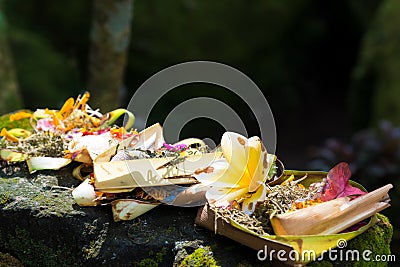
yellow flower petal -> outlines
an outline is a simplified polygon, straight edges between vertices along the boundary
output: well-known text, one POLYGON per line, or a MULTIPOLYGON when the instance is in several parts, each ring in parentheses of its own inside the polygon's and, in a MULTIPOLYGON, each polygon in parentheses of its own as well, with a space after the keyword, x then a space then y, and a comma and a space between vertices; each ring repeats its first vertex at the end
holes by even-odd
POLYGON ((200 182, 205 185, 222 188, 222 187, 229 188, 235 188, 239 187, 239 184, 241 177, 240 173, 236 173, 235 169, 231 168, 227 161, 224 159, 219 159, 212 162, 211 165, 201 169, 195 170, 195 178, 200 182))
POLYGON ((263 146, 261 141, 259 137, 252 137, 248 140, 249 146, 249 159, 247 167, 251 176, 251 180, 249 184, 249 192, 255 192, 259 186, 264 183, 266 178, 265 169, 263 165, 263 162, 267 154, 266 150, 263 146))
POLYGON ((74 109, 79 109, 83 111, 86 109, 86 104, 88 101, 90 97, 90 93, 86 91, 82 96, 80 95, 78 96, 74 106, 74 109))
POLYGON ((0 133, 0 136, 4 136, 7 140, 14 142, 19 142, 19 139, 7 131, 6 128, 3 128, 0 133))
POLYGON ((242 196, 248 193, 253 193, 245 202, 244 211, 252 213, 258 200, 265 198, 266 190, 265 181, 272 163, 268 154, 259 137, 253 137, 248 139, 239 134, 231 132, 227 132, 222 136, 221 145, 222 151, 225 159, 216 160, 209 166, 205 168, 197 170, 194 175, 201 183, 213 187, 207 192, 206 197, 209 203, 216 206, 227 206, 229 202, 242 196))
POLYGON ((242 211, 247 214, 251 214, 254 212, 257 202, 261 201, 265 201, 264 200, 266 196, 267 188, 265 184, 264 183, 259 186, 256 192, 252 194, 251 195, 250 197, 245 199, 242 204, 242 211))
POLYGON ((231 132, 227 132, 223 134, 221 141, 221 146, 223 154, 229 164, 230 168, 232 168, 239 174, 241 179, 240 183, 242 186, 247 185, 251 182, 251 176, 248 171, 247 167, 249 159, 249 152, 248 139, 245 137, 239 134, 231 132))
POLYGON ((65 102, 61 109, 58 113, 64 119, 73 111, 74 105, 74 98, 71 97, 65 102))
POLYGON ((211 206, 220 207, 225 207, 229 205, 231 201, 241 196, 247 192, 247 188, 222 188, 214 187, 212 188, 206 192, 206 198, 211 206))
POLYGON ((126 113, 127 119, 125 123, 124 128, 129 129, 133 127, 135 121, 135 117, 133 113, 128 110, 120 108, 115 110, 114 110, 105 114, 104 114, 99 123, 105 126, 113 126, 117 119, 121 117, 124 113, 125 115, 126 113))

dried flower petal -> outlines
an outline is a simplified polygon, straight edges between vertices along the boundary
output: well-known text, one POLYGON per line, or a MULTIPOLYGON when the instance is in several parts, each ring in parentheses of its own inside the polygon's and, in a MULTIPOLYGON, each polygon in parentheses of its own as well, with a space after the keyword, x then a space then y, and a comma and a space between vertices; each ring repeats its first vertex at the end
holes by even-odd
POLYGON ((365 194, 365 192, 355 187, 351 186, 348 182, 351 176, 351 171, 348 164, 344 162, 338 164, 330 170, 327 176, 327 180, 322 192, 321 196, 321 200, 325 202, 333 199, 346 196, 357 195, 361 195, 365 194))

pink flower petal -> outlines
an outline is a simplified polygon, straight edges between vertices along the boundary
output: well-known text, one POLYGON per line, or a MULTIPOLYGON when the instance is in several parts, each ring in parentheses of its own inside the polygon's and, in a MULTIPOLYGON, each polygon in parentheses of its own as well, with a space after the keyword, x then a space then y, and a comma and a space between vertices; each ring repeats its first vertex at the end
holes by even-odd
POLYGON ((320 197, 322 201, 328 201, 340 197, 355 195, 362 195, 366 193, 355 187, 351 186, 348 182, 351 176, 351 171, 348 164, 344 162, 338 164, 330 170, 327 176, 327 182, 320 197))

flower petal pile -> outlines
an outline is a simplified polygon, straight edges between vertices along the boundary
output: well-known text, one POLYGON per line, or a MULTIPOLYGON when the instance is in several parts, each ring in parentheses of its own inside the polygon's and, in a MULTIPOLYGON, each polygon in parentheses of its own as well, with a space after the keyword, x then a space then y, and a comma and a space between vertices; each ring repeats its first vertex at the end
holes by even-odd
POLYGON ((1 159, 9 161, 27 161, 30 171, 32 172, 43 169, 58 169, 64 166, 73 160, 84 162, 90 164, 94 158, 94 154, 103 152, 116 143, 120 142, 122 139, 137 135, 136 131, 130 130, 134 123, 134 115, 130 112, 124 109, 117 109, 103 115, 97 110, 92 110, 87 103, 90 97, 89 91, 76 98, 68 98, 60 110, 56 110, 47 108, 43 109, 38 109, 34 112, 20 111, 9 115, 10 124, 16 121, 29 119, 30 123, 30 129, 18 128, 11 128, 3 127, 0 132, 1 139, 0 146, 0 153, 1 159), (123 127, 114 126, 114 121, 123 114, 127 114, 128 118, 126 125, 123 127), (86 157, 89 153, 92 157, 86 157), (63 158, 67 160, 61 160, 57 158, 63 158), (100 139, 105 142, 99 142, 100 139), (106 141, 108 145, 104 145, 106 141))

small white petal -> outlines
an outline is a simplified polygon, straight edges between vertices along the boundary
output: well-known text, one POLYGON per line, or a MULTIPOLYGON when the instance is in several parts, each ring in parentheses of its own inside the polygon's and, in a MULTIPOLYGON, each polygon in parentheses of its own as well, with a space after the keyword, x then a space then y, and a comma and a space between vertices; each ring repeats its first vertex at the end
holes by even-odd
POLYGON ((93 186, 89 183, 89 179, 86 179, 77 187, 72 191, 72 195, 76 203, 80 206, 95 206, 99 203, 96 200, 97 197, 93 186))
POLYGON ((239 197, 247 192, 247 188, 212 188, 206 192, 206 198, 208 202, 211 206, 220 207, 227 207, 230 203, 230 202, 239 197))
POLYGON ((199 169, 195 171, 194 176, 198 181, 205 185, 216 187, 221 187, 234 188, 239 186, 240 174, 236 173, 234 168, 233 170, 225 159, 219 159, 214 161, 208 166, 204 168, 199 169))

